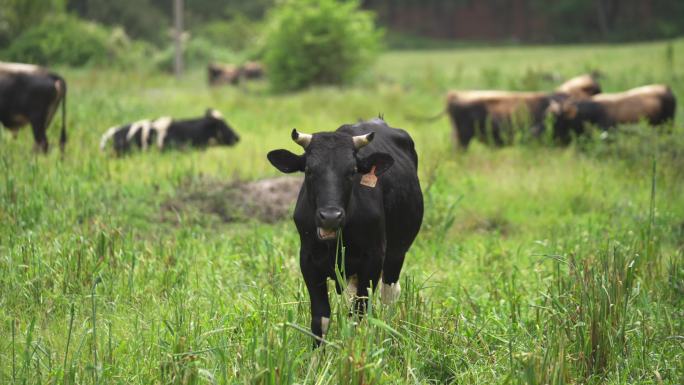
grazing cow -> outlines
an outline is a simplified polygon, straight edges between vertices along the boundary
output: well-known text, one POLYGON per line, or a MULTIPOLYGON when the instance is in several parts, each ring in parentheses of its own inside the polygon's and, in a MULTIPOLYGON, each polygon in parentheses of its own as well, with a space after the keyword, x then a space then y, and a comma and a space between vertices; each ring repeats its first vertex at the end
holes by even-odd
POLYGON ((224 84, 229 84, 234 85, 238 84, 241 74, 241 69, 233 65, 226 65, 213 63, 208 65, 208 79, 209 85, 214 86, 224 84))
POLYGON ((213 63, 208 65, 208 78, 209 84, 213 86, 216 85, 227 84, 236 85, 243 79, 258 79, 264 77, 264 68, 262 64, 258 62, 247 62, 238 67, 234 65, 213 63))
POLYGON ((241 73, 244 78, 249 79, 254 79, 263 78, 265 71, 263 66, 260 62, 246 62, 241 68, 241 73))
POLYGON ((46 131, 61 101, 62 104, 62 125, 60 137, 60 147, 63 151, 66 143, 66 82, 62 77, 42 67, 26 64, 0 62, 0 122, 16 136, 18 129, 25 125, 30 123, 32 127, 36 150, 46 153, 48 149, 48 142, 46 131))
POLYGON ((555 94, 540 92, 477 91, 452 91, 448 93, 446 110, 451 119, 457 143, 463 148, 467 148, 472 138, 476 136, 485 143, 489 143, 491 139, 495 145, 500 146, 511 142, 514 135, 513 127, 517 124, 531 124, 531 134, 538 136, 544 129, 544 122, 551 100, 567 98, 566 94, 555 94))
POLYGON ((380 289, 382 302, 388 304, 397 300, 400 293, 399 276, 405 256, 420 228, 423 215, 423 199, 417 173, 418 160, 412 139, 404 130, 389 127, 381 118, 352 125, 343 125, 333 132, 322 132, 311 135, 292 131, 292 139, 304 148, 304 154, 298 155, 283 149, 268 152, 268 160, 283 173, 304 172, 304 181, 300 190, 293 217, 300 237, 300 266, 310 298, 311 310, 311 331, 317 338, 313 343, 318 346, 327 331, 331 312, 326 283, 328 278, 335 281, 338 294, 342 293, 341 284, 337 279, 336 268, 346 276, 348 283, 347 289, 355 298, 355 309, 360 316, 365 311, 369 287, 376 288, 381 281, 380 289), (345 256, 337 255, 337 241, 346 248, 345 256))
POLYGON ((116 126, 108 129, 102 137, 100 143, 101 150, 105 149, 107 141, 113 138, 115 152, 120 155, 129 151, 132 144, 145 150, 154 143, 161 150, 169 146, 176 146, 189 145, 195 147, 206 147, 212 140, 221 145, 233 145, 239 141, 239 137, 227 123, 219 112, 213 109, 208 109, 203 117, 194 119, 180 120, 174 120, 169 117, 164 117, 153 120, 143 120, 121 126, 116 126))
POLYGON ((554 137, 562 143, 567 144, 571 138, 571 134, 580 135, 584 132, 585 123, 594 124, 604 131, 623 123, 636 123, 643 119, 647 121, 652 125, 659 125, 674 119, 676 107, 676 99, 670 88, 665 85, 649 85, 636 88, 620 93, 613 93, 597 94, 586 100, 577 100, 569 99, 558 102, 554 101, 548 109, 555 115, 554 130, 554 137))
POLYGON ((592 96, 601 93, 601 87, 597 80, 592 75, 584 74, 572 78, 560 85, 556 90, 558 92, 567 94, 571 97, 578 100, 590 98, 592 96))

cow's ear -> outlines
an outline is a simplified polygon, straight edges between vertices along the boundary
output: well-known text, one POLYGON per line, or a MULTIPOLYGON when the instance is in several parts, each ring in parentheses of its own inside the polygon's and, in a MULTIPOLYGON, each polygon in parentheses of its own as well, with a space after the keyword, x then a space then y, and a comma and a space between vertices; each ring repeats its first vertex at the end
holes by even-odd
POLYGON ((371 171, 375 166, 374 174, 378 176, 385 172, 393 165, 394 161, 391 155, 386 153, 376 152, 364 158, 358 159, 357 164, 357 168, 360 173, 367 173, 371 171))
POLYGON ((297 155, 287 150, 283 149, 280 149, 271 151, 266 155, 271 164, 279 170, 284 173, 292 173, 298 171, 304 171, 305 165, 305 157, 302 155, 297 155))

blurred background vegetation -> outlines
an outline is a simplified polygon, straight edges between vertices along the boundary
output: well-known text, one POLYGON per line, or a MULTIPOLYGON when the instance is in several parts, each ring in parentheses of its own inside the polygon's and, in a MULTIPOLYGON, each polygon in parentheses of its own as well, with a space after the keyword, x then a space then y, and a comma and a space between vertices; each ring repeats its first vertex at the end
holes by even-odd
MULTIPOLYGON (((185 46, 184 59, 188 68, 203 66, 212 61, 236 63, 252 60, 265 60, 270 67, 274 89, 297 89, 313 83, 344 83, 350 81, 381 47, 414 49, 421 48, 448 48, 477 44, 516 44, 610 42, 672 38, 684 34, 684 1, 664 0, 372 0, 348 1, 349 6, 329 11, 339 0, 191 0, 184 4, 185 46)), ((172 0, 0 0, 0 59, 48 65, 130 67, 170 71, 173 65, 172 22, 172 0)))

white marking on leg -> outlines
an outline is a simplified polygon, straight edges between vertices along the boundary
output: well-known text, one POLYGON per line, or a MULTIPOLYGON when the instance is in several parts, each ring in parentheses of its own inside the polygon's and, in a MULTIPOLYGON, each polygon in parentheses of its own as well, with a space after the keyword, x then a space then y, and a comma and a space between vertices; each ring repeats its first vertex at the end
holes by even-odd
POLYGON ((321 317, 321 322, 322 336, 323 338, 326 336, 329 326, 330 319, 327 317, 321 317))
POLYGON ((346 294, 349 300, 352 301, 357 297, 358 289, 358 279, 357 274, 347 278, 347 285, 345 291, 346 294))
POLYGON ((400 298, 401 288, 399 282, 394 283, 390 284, 383 283, 381 279, 381 285, 380 289, 381 297, 381 302, 386 305, 390 305, 396 302, 400 298))
POLYGON ((148 120, 143 125, 141 129, 142 131, 140 140, 143 151, 147 151, 147 148, 148 142, 150 138, 150 131, 152 131, 152 122, 148 120))
POLYGON ((139 130, 147 123, 149 123, 149 120, 141 120, 133 123, 131 125, 126 136, 126 142, 130 142, 139 130))
POLYGON ((100 151, 104 151, 106 146, 106 142, 119 130, 120 126, 115 126, 111 127, 102 135, 100 143, 100 151))
POLYGON ((155 120, 152 124, 152 128, 156 131, 157 135, 157 146, 160 150, 163 149, 164 145, 165 138, 169 127, 173 121, 171 117, 162 117, 155 120))

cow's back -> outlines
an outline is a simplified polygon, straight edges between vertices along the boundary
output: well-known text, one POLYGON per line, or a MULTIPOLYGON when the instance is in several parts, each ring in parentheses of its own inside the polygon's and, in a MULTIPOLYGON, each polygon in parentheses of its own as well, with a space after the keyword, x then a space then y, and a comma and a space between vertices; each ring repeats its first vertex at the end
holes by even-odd
POLYGON ((634 123, 643 118, 652 118, 662 113, 665 107, 662 103, 672 96, 670 88, 665 85, 656 84, 634 88, 620 93, 598 94, 592 97, 591 101, 596 102, 604 108, 608 115, 612 117, 616 122, 623 123, 634 123))
POLYGON ((358 156, 362 158, 376 152, 382 152, 392 155, 395 164, 379 177, 378 186, 383 190, 383 205, 386 222, 388 248, 408 249, 415 238, 421 226, 423 214, 423 199, 417 172, 418 159, 413 140, 407 132, 401 129, 391 128, 381 118, 355 124, 342 126, 337 131, 354 135, 362 135, 373 131, 376 135, 371 143, 359 150, 358 156))

